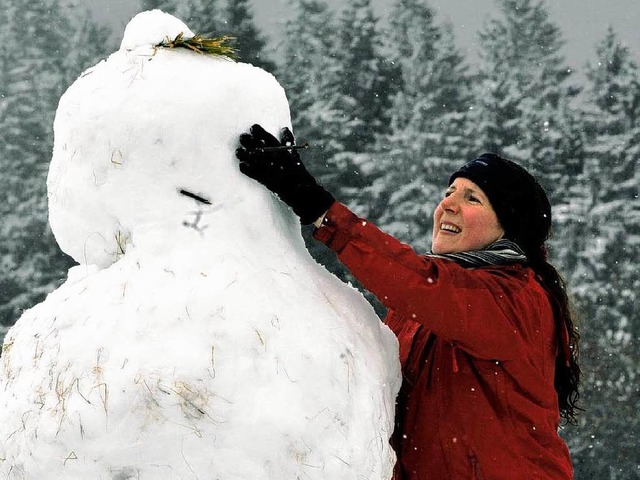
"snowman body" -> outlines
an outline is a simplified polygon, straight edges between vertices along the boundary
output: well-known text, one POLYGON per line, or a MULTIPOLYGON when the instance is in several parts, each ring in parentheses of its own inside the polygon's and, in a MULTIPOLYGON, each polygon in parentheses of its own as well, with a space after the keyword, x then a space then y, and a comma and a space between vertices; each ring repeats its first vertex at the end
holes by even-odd
POLYGON ((62 97, 56 116, 54 151, 48 181, 51 226, 62 249, 78 262, 63 285, 21 317, 5 338, 0 373, 0 477, 11 479, 390 479, 395 458, 388 441, 393 429, 394 402, 400 381, 396 340, 358 291, 340 281, 309 257, 295 215, 267 190, 239 173, 234 156, 238 135, 257 122, 274 134, 291 123, 285 93, 272 75, 252 66, 190 52, 154 48, 166 37, 192 34, 182 22, 157 10, 137 15, 127 27, 120 51, 84 73, 62 97))

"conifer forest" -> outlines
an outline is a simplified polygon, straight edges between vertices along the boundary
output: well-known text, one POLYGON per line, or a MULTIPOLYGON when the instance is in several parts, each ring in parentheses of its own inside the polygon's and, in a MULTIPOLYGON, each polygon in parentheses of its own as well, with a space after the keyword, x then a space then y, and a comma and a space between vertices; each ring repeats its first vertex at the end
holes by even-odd
MULTIPOLYGON (((580 404, 583 410, 576 425, 562 425, 561 432, 572 452, 576 479, 640 479, 640 195, 640 70, 630 50, 611 28, 594 46, 590 62, 576 72, 562 55, 563 32, 550 18, 544 0, 496 0, 492 16, 478 33, 481 53, 472 66, 457 48, 452 27, 440 19, 427 0, 393 0, 383 29, 368 0, 345 0, 339 12, 319 0, 293 0, 276 56, 267 47, 270 34, 257 28, 249 0, 141 0, 141 10, 160 8, 181 18, 196 33, 234 36, 240 59, 272 72, 288 92, 296 141, 312 145, 302 155, 308 167, 337 199, 420 252, 430 250, 432 212, 445 190, 449 175, 466 161, 492 150, 523 165, 543 183, 553 206, 553 234, 548 244, 551 261, 565 277, 579 322, 583 379, 580 404)), ((0 338, 22 313, 62 283, 73 261, 60 251, 47 225, 46 177, 53 144, 53 119, 60 96, 82 71, 117 50, 120 40, 94 21, 83 6, 61 0, 22 1, 0 0, 0 27, 4 44, 0 52, 0 193, 0 263, 0 338)), ((336 262, 330 252, 308 240, 314 258, 342 278, 357 284, 336 262)))

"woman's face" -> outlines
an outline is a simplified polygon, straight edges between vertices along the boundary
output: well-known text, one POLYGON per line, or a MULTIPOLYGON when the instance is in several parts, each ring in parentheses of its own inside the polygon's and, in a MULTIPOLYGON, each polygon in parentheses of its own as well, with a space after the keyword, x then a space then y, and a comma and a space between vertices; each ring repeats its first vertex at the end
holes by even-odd
POLYGON ((504 235, 504 231, 500 225, 496 215, 487 197, 481 189, 469 179, 457 177, 447 190, 444 198, 436 208, 434 214, 434 223, 432 239, 432 251, 437 254, 452 253, 466 251, 479 250, 499 239, 504 235))

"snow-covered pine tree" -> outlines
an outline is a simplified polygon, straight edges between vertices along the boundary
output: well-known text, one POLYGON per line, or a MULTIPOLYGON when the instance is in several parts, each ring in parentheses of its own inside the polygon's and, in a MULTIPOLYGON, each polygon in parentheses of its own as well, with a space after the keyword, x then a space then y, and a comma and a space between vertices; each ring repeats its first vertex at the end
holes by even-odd
POLYGON ((5 47, 0 54, 0 75, 3 79, 0 89, 0 167, 0 188, 6 195, 6 200, 0 204, 0 231, 3 241, 0 245, 0 262, 3 274, 0 280, 0 324, 12 324, 20 316, 20 311, 40 301, 46 293, 59 285, 71 263, 70 259, 61 253, 48 227, 46 188, 46 178, 53 142, 52 127, 54 115, 60 95, 73 79, 108 49, 106 33, 89 21, 88 13, 77 7, 68 6, 58 0, 48 0, 27 5, 16 0, 4 0, 0 28, 5 41, 5 47))
POLYGON ((190 0, 186 1, 172 0, 141 0, 141 6, 142 10, 159 9, 175 16, 181 20, 195 33, 199 35, 214 36, 219 36, 224 28, 224 21, 223 10, 220 5, 222 0, 190 0))
MULTIPOLYGON (((366 115, 369 122, 371 113, 364 111, 364 102, 368 101, 366 91, 351 96, 353 85, 346 86, 342 75, 349 75, 364 83, 358 86, 368 88, 368 95, 375 95, 376 89, 380 88, 382 66, 378 57, 375 24, 368 2, 355 2, 349 5, 343 15, 359 18, 360 32, 366 33, 367 39, 361 39, 371 49, 361 52, 367 55, 362 61, 351 66, 353 52, 345 52, 342 48, 355 48, 349 40, 347 31, 341 38, 341 29, 350 27, 336 21, 336 13, 328 7, 326 2, 318 0, 290 0, 289 4, 294 14, 285 24, 283 45, 284 57, 280 63, 277 76, 287 90, 295 133, 299 142, 310 142, 311 148, 303 153, 305 164, 317 177, 321 183, 341 201, 347 203, 359 213, 366 214, 360 207, 362 188, 367 165, 371 163, 369 153, 364 151, 369 146, 361 135, 373 135, 364 128, 356 132, 355 127, 361 115, 366 115)), ((308 246, 313 256, 341 278, 353 280, 342 265, 337 262, 334 255, 313 241, 309 241, 308 246)))
POLYGON ((630 49, 622 44, 613 30, 609 28, 605 38, 597 46, 598 63, 588 65, 587 76, 590 83, 587 93, 592 107, 585 112, 589 137, 596 140, 589 147, 589 156, 598 160, 603 170, 590 175, 590 182, 596 182, 593 189, 597 203, 610 201, 619 198, 630 200, 637 198, 638 190, 637 176, 639 159, 637 153, 637 132, 640 127, 640 77, 637 66, 632 59, 630 49))
POLYGON ((552 204, 556 204, 570 187, 567 181, 581 172, 581 136, 579 123, 575 123, 571 100, 579 91, 570 82, 572 71, 566 64, 560 50, 563 43, 559 29, 551 20, 542 0, 498 0, 501 15, 490 20, 480 33, 481 65, 476 81, 475 131, 472 137, 477 139, 477 151, 496 151, 522 164, 538 177, 548 191, 552 204))
POLYGON ((471 100, 468 80, 462 56, 455 47, 451 26, 436 23, 434 10, 421 0, 397 0, 392 10, 387 45, 392 61, 397 68, 398 88, 393 97, 390 111, 391 133, 382 137, 378 145, 375 179, 370 189, 371 217, 391 233, 421 249, 427 249, 430 244, 433 210, 444 190, 449 175, 469 157, 470 151, 464 133, 464 125, 471 100))
POLYGON ((637 319, 640 285, 637 262, 640 255, 640 70, 633 61, 630 49, 622 44, 613 30, 609 29, 605 37, 597 46, 597 61, 587 67, 588 88, 585 92, 588 102, 584 112, 588 143, 586 150, 585 171, 581 179, 589 195, 584 210, 581 248, 578 266, 572 280, 579 308, 583 312, 585 326, 582 341, 582 356, 585 374, 583 396, 587 414, 582 421, 580 432, 569 437, 574 454, 576 478, 627 478, 627 474, 637 469, 636 454, 640 423, 636 417, 640 405, 640 363, 639 350, 640 328, 637 319), (607 404, 606 416, 601 410, 607 404))
POLYGON ((256 26, 251 5, 249 0, 228 0, 223 14, 224 24, 219 34, 228 35, 236 39, 235 44, 240 61, 253 64, 270 72, 275 72, 275 64, 266 53, 267 41, 263 36, 256 26))
MULTIPOLYGON (((344 151, 344 145, 341 140, 340 123, 342 118, 337 91, 340 73, 339 65, 333 54, 335 47, 336 29, 334 15, 326 3, 320 0, 290 0, 288 4, 293 14, 285 22, 282 50, 284 54, 278 65, 278 78, 286 89, 290 105, 294 132, 299 141, 308 141, 313 147, 304 154, 312 171, 318 163, 325 164, 327 158, 338 152, 344 151)), ((322 178, 327 171, 316 171, 322 178)))
POLYGON ((391 64, 383 53, 381 37, 370 0, 349 0, 340 13, 337 24, 337 39, 330 54, 335 60, 341 73, 334 88, 338 112, 336 130, 342 149, 326 159, 329 167, 324 179, 341 200, 347 203, 360 214, 368 215, 368 200, 362 192, 372 181, 369 174, 373 171, 375 161, 373 154, 380 137, 389 131, 389 115, 390 92, 393 81, 391 64))
MULTIPOLYGON (((341 66, 335 56, 337 45, 337 27, 334 13, 323 0, 289 0, 288 5, 292 14, 285 22, 283 42, 281 48, 284 53, 278 64, 278 79, 286 90, 289 101, 294 131, 298 143, 308 142, 312 147, 302 153, 305 164, 324 186, 340 200, 349 203, 342 195, 343 188, 338 179, 341 172, 332 162, 335 156, 345 152, 343 133, 344 112, 341 106, 340 84, 341 66)), ((340 265, 332 254, 306 235, 307 244, 313 256, 331 271, 344 279, 348 276, 346 269, 340 265)))
POLYGON ((352 152, 363 152, 372 149, 378 136, 388 130, 388 116, 392 69, 382 50, 381 34, 378 30, 377 19, 373 12, 370 0, 349 0, 341 13, 338 26, 339 30, 335 54, 342 67, 342 74, 339 79, 339 91, 343 98, 343 107, 345 118, 343 131, 345 150, 352 152))

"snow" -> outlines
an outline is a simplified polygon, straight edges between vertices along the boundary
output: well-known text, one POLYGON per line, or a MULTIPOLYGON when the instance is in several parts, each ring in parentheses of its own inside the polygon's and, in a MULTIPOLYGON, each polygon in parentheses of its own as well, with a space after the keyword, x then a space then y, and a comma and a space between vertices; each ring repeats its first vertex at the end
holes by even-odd
POLYGON ((140 13, 131 20, 126 27, 120 48, 122 50, 131 51, 139 48, 150 49, 168 39, 174 40, 181 32, 185 38, 192 38, 194 34, 182 21, 171 15, 156 9, 140 13))
POLYGON ((286 94, 273 76, 253 66, 182 50, 154 49, 164 37, 192 33, 178 20, 157 10, 140 14, 127 26, 121 49, 82 75, 61 98, 54 125, 55 142, 48 180, 50 223, 60 247, 80 264, 70 269, 66 283, 24 314, 6 335, 0 371, 0 477, 10 479, 305 479, 390 479, 395 458, 388 441, 393 428, 394 403, 400 382, 396 339, 357 290, 339 280, 314 261, 305 248, 297 218, 284 204, 256 183, 240 174, 234 156, 238 135, 257 122, 273 133, 291 124, 286 94))

